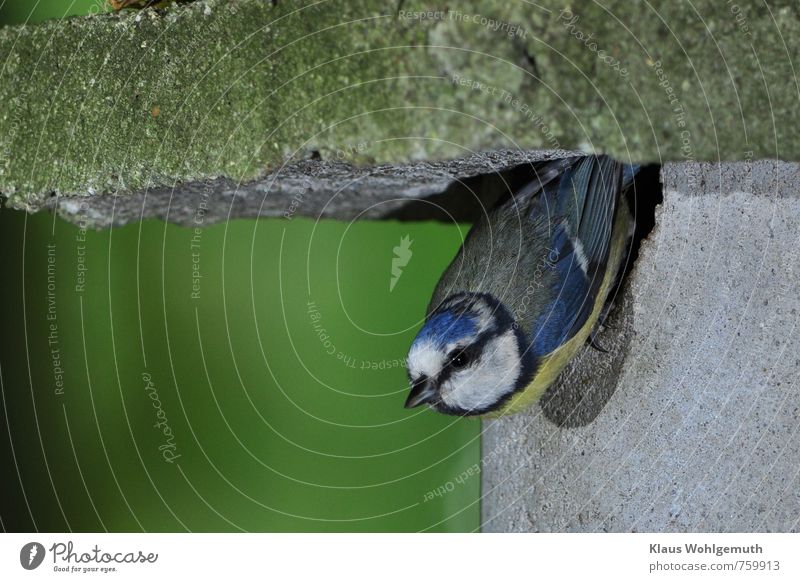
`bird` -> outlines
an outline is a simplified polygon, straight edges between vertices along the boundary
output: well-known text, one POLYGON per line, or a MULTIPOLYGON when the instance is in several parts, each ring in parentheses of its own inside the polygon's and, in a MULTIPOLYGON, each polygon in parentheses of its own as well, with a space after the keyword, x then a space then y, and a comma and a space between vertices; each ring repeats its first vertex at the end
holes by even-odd
POLYGON ((618 162, 605 155, 582 155, 550 160, 533 166, 531 179, 515 193, 506 197, 477 221, 466 236, 462 246, 436 285, 423 324, 411 345, 406 359, 410 390, 404 407, 412 408, 423 405, 446 415, 494 417, 519 412, 534 404, 584 345, 593 342, 598 324, 605 316, 606 305, 627 260, 635 223, 627 195, 640 166, 618 162))

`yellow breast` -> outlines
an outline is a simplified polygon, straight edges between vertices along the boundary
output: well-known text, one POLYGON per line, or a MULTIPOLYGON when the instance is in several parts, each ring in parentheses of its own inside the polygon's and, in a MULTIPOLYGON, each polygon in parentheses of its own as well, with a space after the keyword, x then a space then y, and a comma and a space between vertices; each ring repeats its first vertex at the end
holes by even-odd
POLYGON ((612 237, 608 266, 601 285, 598 300, 585 325, 569 340, 553 352, 542 359, 531 383, 522 390, 513 395, 502 408, 484 415, 488 417, 497 417, 522 411, 535 403, 558 376, 563 369, 587 341, 599 318, 615 280, 625 254, 625 247, 630 237, 631 218, 625 202, 618 205, 612 237))

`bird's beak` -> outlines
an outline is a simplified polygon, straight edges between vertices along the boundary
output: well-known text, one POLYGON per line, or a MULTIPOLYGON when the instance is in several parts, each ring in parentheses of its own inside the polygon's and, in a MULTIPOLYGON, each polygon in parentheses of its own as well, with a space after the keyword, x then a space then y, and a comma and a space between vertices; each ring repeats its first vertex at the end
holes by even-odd
POLYGON ((432 382, 426 378, 421 378, 413 383, 411 389, 410 393, 406 401, 404 406, 408 409, 416 407, 434 400, 437 394, 436 390, 432 382))

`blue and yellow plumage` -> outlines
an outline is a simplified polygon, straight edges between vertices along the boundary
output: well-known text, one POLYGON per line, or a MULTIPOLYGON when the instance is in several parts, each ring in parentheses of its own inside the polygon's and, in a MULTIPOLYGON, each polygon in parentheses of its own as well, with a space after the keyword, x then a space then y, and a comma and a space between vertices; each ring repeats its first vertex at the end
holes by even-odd
POLYGON ((405 406, 427 405, 443 413, 465 415, 496 415, 516 412, 534 404, 576 353, 584 346, 596 326, 625 259, 634 224, 624 193, 629 187, 638 168, 613 161, 605 156, 580 156, 546 162, 537 166, 528 185, 496 206, 473 227, 456 257, 443 275, 434 291, 425 323, 411 346, 407 362, 412 389, 405 406))

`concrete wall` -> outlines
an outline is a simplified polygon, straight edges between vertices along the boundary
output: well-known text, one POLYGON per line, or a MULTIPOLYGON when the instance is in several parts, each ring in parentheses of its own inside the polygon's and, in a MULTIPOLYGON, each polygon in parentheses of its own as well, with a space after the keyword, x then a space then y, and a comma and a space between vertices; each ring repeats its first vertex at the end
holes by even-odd
POLYGON ((599 338, 612 351, 608 355, 586 348, 545 403, 522 415, 484 423, 483 512, 484 531, 797 531, 800 527, 800 298, 800 165, 787 163, 759 162, 719 164, 669 164, 663 167, 664 202, 657 212, 657 226, 643 245, 636 267, 623 291, 609 328, 599 338))
POLYGON ((800 160, 798 90, 794 63, 800 61, 800 18, 792 2, 774 0, 768 9, 754 0, 693 2, 690 10, 683 3, 610 0, 603 2, 463 0, 438 4, 420 0, 333 0, 325 2, 268 2, 264 0, 201 0, 160 10, 133 11, 0 28, 0 194, 12 208, 39 210, 53 198, 92 205, 97 198, 147 193, 165 199, 174 191, 199 194, 206 180, 248 185, 296 161, 310 158, 372 165, 448 159, 496 149, 575 149, 606 152, 626 161, 740 160, 744 155, 800 160))

